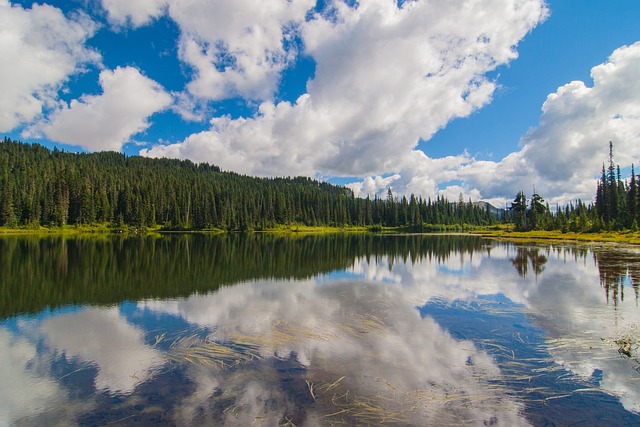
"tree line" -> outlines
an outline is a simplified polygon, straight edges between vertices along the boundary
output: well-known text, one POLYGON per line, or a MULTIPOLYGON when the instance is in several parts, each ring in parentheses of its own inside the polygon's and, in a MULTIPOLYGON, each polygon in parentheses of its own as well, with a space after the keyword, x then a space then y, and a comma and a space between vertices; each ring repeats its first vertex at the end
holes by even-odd
POLYGON ((609 143, 609 164, 605 172, 605 166, 603 163, 601 177, 598 183, 595 201, 595 209, 600 218, 602 223, 607 225, 611 229, 625 229, 638 230, 638 223, 640 220, 640 196, 638 186, 638 181, 639 177, 635 175, 634 165, 631 166, 631 175, 628 181, 621 179, 619 164, 614 167, 613 154, 613 142, 609 143))
POLYGON ((49 226, 106 224, 113 227, 159 227, 176 230, 198 230, 217 229, 229 231, 263 230, 283 225, 331 226, 406 227, 418 231, 457 229, 470 225, 491 225, 497 220, 488 207, 462 200, 452 203, 442 196, 432 200, 414 196, 395 197, 390 188, 386 198, 357 198, 349 189, 304 177, 274 178, 258 178, 222 171, 216 165, 173 159, 153 159, 112 152, 74 153, 4 138, 0 145, 0 226, 49 226))
POLYGON ((610 141, 608 167, 603 162, 601 177, 598 182, 595 195, 595 203, 588 203, 578 200, 563 207, 557 206, 554 212, 535 190, 529 201, 523 191, 518 192, 511 205, 505 213, 504 221, 513 223, 518 231, 534 230, 556 230, 580 232, 595 232, 615 230, 625 230, 637 231, 640 220, 640 202, 639 181, 640 177, 635 174, 634 165, 631 166, 631 175, 628 180, 622 179, 619 165, 614 165, 613 144, 610 141))

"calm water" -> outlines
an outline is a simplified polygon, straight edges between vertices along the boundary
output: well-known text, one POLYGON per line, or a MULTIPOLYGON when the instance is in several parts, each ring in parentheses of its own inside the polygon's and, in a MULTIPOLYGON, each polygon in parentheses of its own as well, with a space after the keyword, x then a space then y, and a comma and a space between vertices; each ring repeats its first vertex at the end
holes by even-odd
POLYGON ((466 236, 311 236, 292 238, 269 236, 179 236, 122 239, 0 238, 0 425, 170 425, 185 426, 218 425, 250 426, 413 425, 640 425, 640 358, 635 340, 631 357, 620 355, 616 339, 640 336, 638 297, 640 254, 639 250, 590 245, 510 244, 466 236))

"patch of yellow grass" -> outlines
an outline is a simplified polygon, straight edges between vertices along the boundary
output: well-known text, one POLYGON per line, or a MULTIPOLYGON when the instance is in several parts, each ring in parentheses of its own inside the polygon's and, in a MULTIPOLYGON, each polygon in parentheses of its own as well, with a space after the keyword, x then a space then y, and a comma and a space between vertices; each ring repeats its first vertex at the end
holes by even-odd
POLYGON ((604 242, 640 245, 640 232, 619 232, 581 233, 569 232, 563 233, 560 231, 544 231, 540 230, 532 231, 520 232, 503 229, 496 230, 487 229, 475 231, 471 233, 487 237, 505 240, 534 241, 550 241, 595 242, 604 242))

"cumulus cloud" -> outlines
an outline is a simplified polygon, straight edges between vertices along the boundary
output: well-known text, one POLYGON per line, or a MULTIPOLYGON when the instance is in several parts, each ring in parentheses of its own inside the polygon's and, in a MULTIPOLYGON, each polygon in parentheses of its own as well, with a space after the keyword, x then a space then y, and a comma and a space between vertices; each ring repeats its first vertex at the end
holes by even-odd
POLYGON ((132 2, 125 0, 103 0, 102 5, 106 9, 111 22, 118 26, 130 23, 134 26, 140 26, 165 13, 179 25, 181 35, 178 43, 180 59, 192 68, 194 76, 186 88, 191 94, 208 99, 217 100, 238 96, 260 100, 271 99, 276 89, 280 74, 298 53, 294 39, 298 35, 297 23, 303 22, 307 13, 315 4, 315 0, 290 1, 286 0, 265 0, 258 2, 250 0, 177 0, 173 1, 151 0, 132 2))
POLYGON ((637 149, 640 138, 640 83, 636 77, 640 71, 640 42, 615 50, 607 62, 594 67, 591 71, 594 86, 588 87, 584 82, 576 81, 567 84, 548 96, 543 106, 539 126, 527 133, 522 140, 523 147, 522 155, 542 179, 554 183, 570 181, 581 181, 598 173, 602 164, 607 159, 608 143, 612 139, 616 148, 616 162, 624 167, 640 160, 640 154, 637 149))
POLYGON ((210 121, 210 128, 169 145, 158 145, 141 151, 141 155, 175 157, 215 163, 224 169, 261 176, 290 175, 358 177, 350 186, 359 196, 382 195, 392 186, 395 195, 415 193, 427 197, 441 195, 489 200, 501 206, 520 190, 530 191, 534 185, 550 203, 564 203, 577 198, 592 199, 595 186, 594 179, 606 159, 608 140, 614 140, 617 163, 624 167, 639 161, 637 143, 640 134, 639 89, 640 47, 638 43, 615 50, 607 62, 592 68, 593 83, 573 81, 559 88, 544 102, 539 124, 521 138, 521 149, 498 161, 479 160, 465 152, 434 160, 416 148, 419 140, 427 140, 454 119, 466 117, 489 103, 499 82, 487 78, 487 73, 517 58, 516 45, 548 15, 544 0, 468 0, 459 2, 372 0, 295 1, 205 0, 102 0, 102 5, 113 28, 139 28, 162 16, 174 21, 179 29, 178 56, 188 77, 183 92, 170 95, 138 71, 129 67, 101 72, 102 95, 84 95, 67 105, 56 102, 66 80, 87 64, 100 62, 99 54, 84 45, 98 27, 81 12, 66 16, 58 9, 42 4, 28 9, 0 0, 0 54, 10 66, 0 70, 0 132, 27 125, 27 132, 93 150, 119 150, 133 135, 148 128, 150 116, 173 104, 173 111, 187 121, 210 121), (306 92, 296 100, 276 102, 279 82, 285 70, 302 54, 314 61, 315 71, 306 84, 306 92), (215 101, 241 97, 257 107, 254 116, 238 118, 212 117, 215 101))
POLYGON ((57 93, 69 76, 80 71, 85 64, 98 62, 100 58, 99 54, 85 46, 86 40, 92 36, 96 30, 96 24, 84 15, 78 14, 68 18, 58 9, 51 6, 34 4, 30 10, 17 5, 12 5, 6 0, 0 0, 0 56, 4 64, 0 69, 0 131, 4 132, 9 131, 24 123, 29 123, 41 114, 44 108, 54 102, 57 97, 57 93))
POLYGON ((90 150, 112 150, 119 151, 124 143, 132 136, 148 128, 149 124, 148 119, 151 115, 170 106, 173 99, 159 84, 141 74, 137 69, 130 67, 119 67, 114 70, 105 70, 100 73, 99 82, 104 92, 100 95, 84 95, 78 100, 71 101, 69 105, 63 105, 50 116, 48 122, 39 125, 39 129, 50 139, 67 144, 78 145, 90 150))
MULTIPOLYGON (((635 76, 640 73, 640 42, 614 50, 608 61, 591 69, 592 87, 581 81, 570 82, 548 96, 542 108, 539 124, 521 138, 521 150, 511 153, 500 161, 482 161, 465 154, 438 159, 430 158, 420 151, 414 150, 401 167, 394 183, 395 187, 407 193, 448 194, 460 190, 472 197, 492 200, 497 206, 502 206, 521 189, 529 193, 534 186, 551 202, 563 204, 578 199, 590 201, 595 193, 595 180, 608 156, 608 141, 614 141, 616 163, 623 167, 639 162, 638 142, 640 138, 640 108, 637 101, 640 97, 640 84, 635 76), (438 189, 438 185, 454 180, 459 181, 463 186, 438 189)), ((377 191, 379 195, 384 188, 364 185, 377 177, 349 185, 360 196, 377 191)))
POLYGON ((280 73, 295 57, 296 52, 295 43, 291 43, 296 34, 296 22, 303 20, 308 10, 316 4, 314 0, 289 1, 285 0, 268 0, 257 3, 251 0, 214 1, 186 0, 169 4, 169 14, 180 26, 182 32, 179 44, 179 52, 181 59, 195 70, 195 78, 188 85, 188 90, 196 95, 212 99, 222 99, 237 95, 253 99, 270 99, 276 89, 280 73))
POLYGON ((624 168, 640 160, 640 155, 637 150, 640 137, 640 109, 637 100, 640 96, 640 84, 635 77, 640 71, 640 43, 622 47, 613 52, 608 61, 593 68, 590 73, 594 84, 590 87, 578 80, 567 84, 548 96, 543 106, 539 125, 522 137, 522 151, 513 153, 498 163, 478 162, 461 173, 471 185, 477 185, 487 195, 495 195, 508 190, 511 195, 521 189, 529 189, 533 184, 555 202, 566 202, 579 198, 591 200, 595 192, 595 177, 608 157, 608 141, 614 141, 616 162, 624 168), (566 193, 567 183, 571 183, 572 192, 566 193))
MULTIPOLYGON (((143 150, 142 155, 179 157, 216 163, 225 169, 260 175, 316 175, 365 176, 398 171, 413 156, 412 150, 421 138, 427 139, 454 118, 467 116, 490 101, 496 84, 485 77, 486 73, 516 57, 515 46, 535 26, 545 18, 547 12, 543 0, 495 0, 482 2, 470 1, 455 5, 429 1, 405 3, 401 6, 391 0, 368 0, 351 6, 342 1, 333 1, 322 11, 312 13, 308 19, 296 21, 306 54, 316 61, 315 77, 307 83, 307 92, 295 102, 274 103, 266 97, 255 117, 232 120, 215 117, 210 130, 192 135, 180 143, 143 150)), ((183 58, 188 62, 199 58, 207 68, 212 62, 212 50, 199 49, 192 39, 192 53, 187 42, 182 44, 183 58)), ((192 90, 211 97, 218 96, 196 88, 201 83, 210 90, 217 91, 220 70, 200 75, 190 86, 192 90)), ((241 24, 229 19, 227 33, 234 35, 241 24)), ((289 20, 295 19, 307 5, 293 14, 285 14, 286 8, 277 9, 289 20)), ((285 20, 276 12, 277 27, 285 20)), ((172 2, 169 13, 178 15, 172 2)), ((241 87, 232 79, 227 79, 235 88, 241 87)), ((205 9, 200 9, 202 16, 206 16, 205 9)))
MULTIPOLYGON (((183 99, 221 99, 239 95, 262 102, 254 116, 241 118, 213 117, 210 129, 191 135, 181 142, 144 149, 141 155, 175 157, 215 163, 225 169, 255 175, 357 176, 363 179, 349 185, 358 196, 383 195, 390 186, 396 195, 415 193, 429 198, 438 195, 489 200, 502 207, 520 190, 530 191, 534 187, 552 203, 565 203, 578 198, 589 201, 594 195, 595 178, 607 156, 607 141, 614 140, 617 163, 624 167, 639 160, 636 147, 640 132, 640 113, 637 106, 640 47, 638 43, 615 50, 607 62, 592 68, 593 84, 575 81, 558 88, 543 104, 539 124, 520 138, 521 149, 498 161, 479 160, 465 152, 434 160, 415 148, 420 139, 427 140, 454 119, 466 117, 491 101, 497 82, 487 79, 486 73, 516 58, 517 43, 548 15, 543 0, 491 0, 446 4, 430 0, 399 3, 389 0, 371 0, 354 3, 338 0, 327 2, 322 10, 313 8, 315 2, 299 2, 296 6, 273 0, 268 2, 270 12, 244 2, 151 1, 132 7, 115 0, 104 0, 102 5, 122 23, 128 18, 133 25, 142 25, 163 11, 182 29, 179 43, 180 59, 196 72, 183 99), (315 74, 307 83, 307 92, 293 102, 272 101, 280 75, 296 54, 296 45, 284 42, 292 37, 300 37, 305 54, 315 60, 315 74)), ((187 102, 180 103, 183 118, 202 118, 202 113, 189 115, 187 102)))
POLYGON ((166 0, 138 0, 134 1, 124 0, 102 0, 102 4, 107 13, 109 22, 117 26, 126 26, 128 23, 134 27, 138 27, 147 24, 153 19, 162 15, 167 4, 166 0))

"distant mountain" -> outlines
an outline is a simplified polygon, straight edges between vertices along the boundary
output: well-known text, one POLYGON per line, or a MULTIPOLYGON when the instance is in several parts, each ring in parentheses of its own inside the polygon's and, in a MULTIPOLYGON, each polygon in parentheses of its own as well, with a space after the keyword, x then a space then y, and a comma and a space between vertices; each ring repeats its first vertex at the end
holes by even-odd
POLYGON ((483 201, 479 201, 477 202, 473 202, 473 206, 474 205, 481 208, 485 210, 488 208, 490 213, 495 217, 493 218, 501 219, 506 209, 502 208, 497 208, 491 204, 487 202, 483 201))

